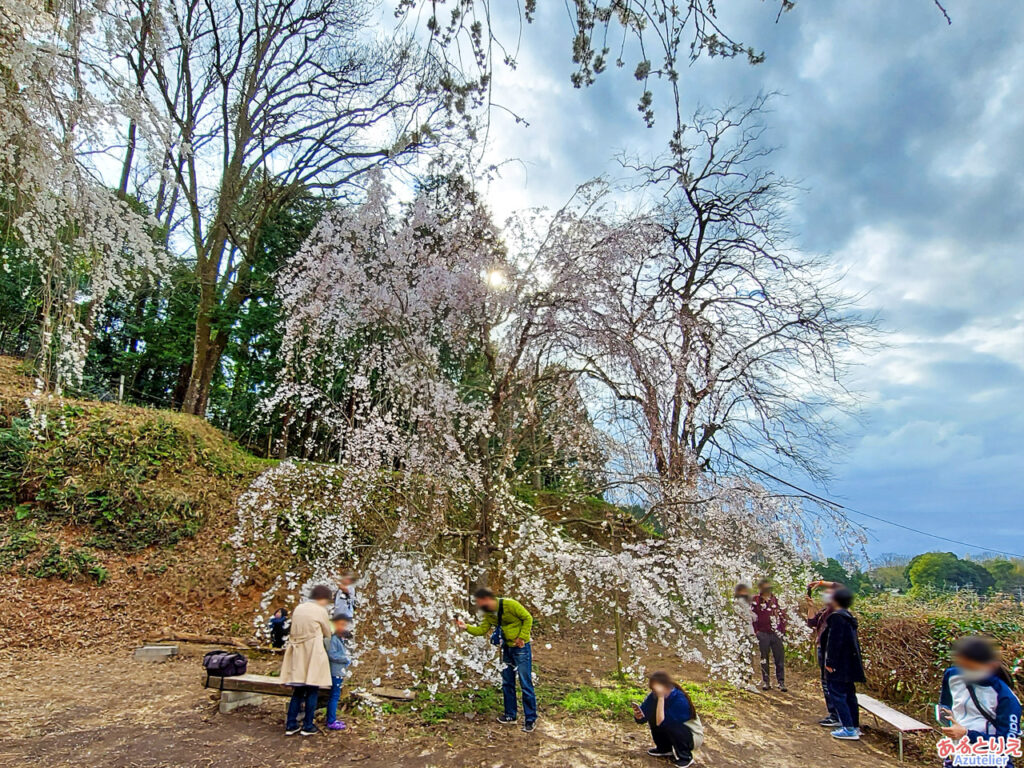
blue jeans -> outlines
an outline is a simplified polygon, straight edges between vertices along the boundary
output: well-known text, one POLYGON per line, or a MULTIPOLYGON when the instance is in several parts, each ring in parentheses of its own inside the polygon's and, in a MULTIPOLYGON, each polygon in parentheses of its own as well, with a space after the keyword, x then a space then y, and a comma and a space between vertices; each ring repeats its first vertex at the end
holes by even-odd
POLYGON ((332 676, 332 687, 326 710, 326 722, 329 726, 337 720, 337 708, 340 700, 343 678, 332 676))
POLYGON ((286 730, 294 730, 298 725, 298 718, 300 711, 304 710, 303 730, 312 731, 314 727, 314 717, 318 701, 319 688, 315 686, 294 686, 292 695, 288 706, 286 730))
POLYGON ((856 695, 856 685, 852 682, 838 681, 829 676, 827 680, 827 686, 832 703, 836 711, 839 720, 844 728, 859 728, 859 706, 856 695))
POLYGON ((502 690, 505 716, 512 719, 517 718, 516 678, 521 688, 525 723, 533 723, 537 718, 536 698, 532 680, 532 657, 531 644, 527 643, 521 648, 506 643, 502 644, 502 690))

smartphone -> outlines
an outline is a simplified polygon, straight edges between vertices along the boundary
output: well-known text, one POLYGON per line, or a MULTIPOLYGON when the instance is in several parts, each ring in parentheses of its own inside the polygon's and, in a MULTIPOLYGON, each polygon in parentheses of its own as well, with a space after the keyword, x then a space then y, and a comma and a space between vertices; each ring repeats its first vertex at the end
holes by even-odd
POLYGON ((952 725, 952 713, 949 708, 939 704, 934 704, 934 719, 943 727, 948 727, 952 725))

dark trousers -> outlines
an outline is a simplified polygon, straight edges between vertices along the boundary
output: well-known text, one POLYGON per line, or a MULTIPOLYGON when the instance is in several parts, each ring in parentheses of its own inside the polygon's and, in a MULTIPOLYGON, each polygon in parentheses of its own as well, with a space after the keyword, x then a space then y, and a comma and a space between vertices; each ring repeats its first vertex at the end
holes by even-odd
POLYGON ((844 728, 859 728, 860 723, 859 716, 859 706, 857 700, 855 683, 835 680, 832 676, 827 676, 826 681, 829 693, 838 718, 844 728))
POLYGON ((823 695, 829 716, 839 720, 838 714, 833 703, 829 689, 824 663, 824 652, 822 648, 818 646, 817 653, 818 663, 821 677, 820 677, 823 695))
POLYGON ((513 719, 517 718, 517 708, 516 685, 517 679, 521 688, 525 723, 533 723, 537 718, 537 704, 532 679, 532 655, 531 644, 527 643, 521 648, 505 643, 502 646, 502 687, 504 710, 506 716, 513 719))
POLYGON ((273 648, 279 648, 283 647, 287 636, 287 632, 284 626, 275 624, 271 626, 270 632, 271 636, 271 644, 273 648))
POLYGON ((648 722, 656 749, 662 753, 673 752, 677 759, 688 759, 692 757, 692 751, 694 747, 694 740, 692 731, 683 723, 670 724, 663 722, 661 726, 655 725, 653 720, 649 718, 648 722))
POLYGON ((777 681, 780 686, 784 685, 785 674, 784 669, 784 650, 782 637, 776 631, 762 632, 756 632, 760 654, 760 663, 763 685, 769 685, 769 656, 773 657, 777 681))
POLYGON ((286 730, 294 730, 298 725, 298 718, 300 711, 304 710, 303 730, 311 731, 314 727, 314 717, 317 706, 319 690, 317 686, 294 686, 287 712, 286 730))

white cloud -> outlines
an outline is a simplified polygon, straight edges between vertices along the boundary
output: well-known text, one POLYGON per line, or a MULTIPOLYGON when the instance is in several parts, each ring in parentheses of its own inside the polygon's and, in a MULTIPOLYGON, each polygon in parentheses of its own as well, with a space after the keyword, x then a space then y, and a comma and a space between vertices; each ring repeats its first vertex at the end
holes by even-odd
POLYGON ((867 434, 860 441, 850 456, 851 463, 860 468, 882 467, 888 470, 901 467, 910 467, 918 471, 938 468, 950 462, 968 461, 982 455, 983 441, 979 436, 963 431, 960 425, 948 422, 926 421, 911 421, 883 434, 867 434))

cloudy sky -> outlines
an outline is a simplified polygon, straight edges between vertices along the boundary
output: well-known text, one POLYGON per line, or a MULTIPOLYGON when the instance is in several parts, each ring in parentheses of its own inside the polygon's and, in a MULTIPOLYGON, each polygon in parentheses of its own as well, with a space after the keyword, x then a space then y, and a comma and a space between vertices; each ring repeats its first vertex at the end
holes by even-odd
MULTIPOLYGON (((776 24, 776 5, 758 0, 720 1, 724 28, 766 52, 767 62, 754 68, 742 61, 700 60, 685 73, 684 94, 691 107, 747 100, 760 92, 779 91, 769 123, 777 168, 805 188, 793 215, 798 247, 831 255, 848 271, 850 289, 864 294, 864 307, 880 313, 890 346, 858 371, 855 386, 865 395, 863 423, 850 432, 846 454, 836 459, 835 480, 824 492, 858 510, 977 545, 1024 553, 1024 261, 1024 2, 949 0, 950 27, 929 0, 802 0, 776 24)), ((626 70, 610 71, 592 88, 578 92, 570 84, 569 34, 563 3, 541 1, 538 22, 524 32, 517 71, 499 73, 494 98, 529 121, 528 128, 496 111, 491 126, 490 160, 516 159, 489 188, 490 201, 499 216, 528 205, 560 205, 580 182, 599 174, 621 175, 613 158, 620 152, 652 152, 664 145, 668 120, 647 130, 636 113, 637 85, 626 70)), ((948 549, 962 553, 977 550, 939 542, 879 523, 869 522, 871 554, 948 549)))

